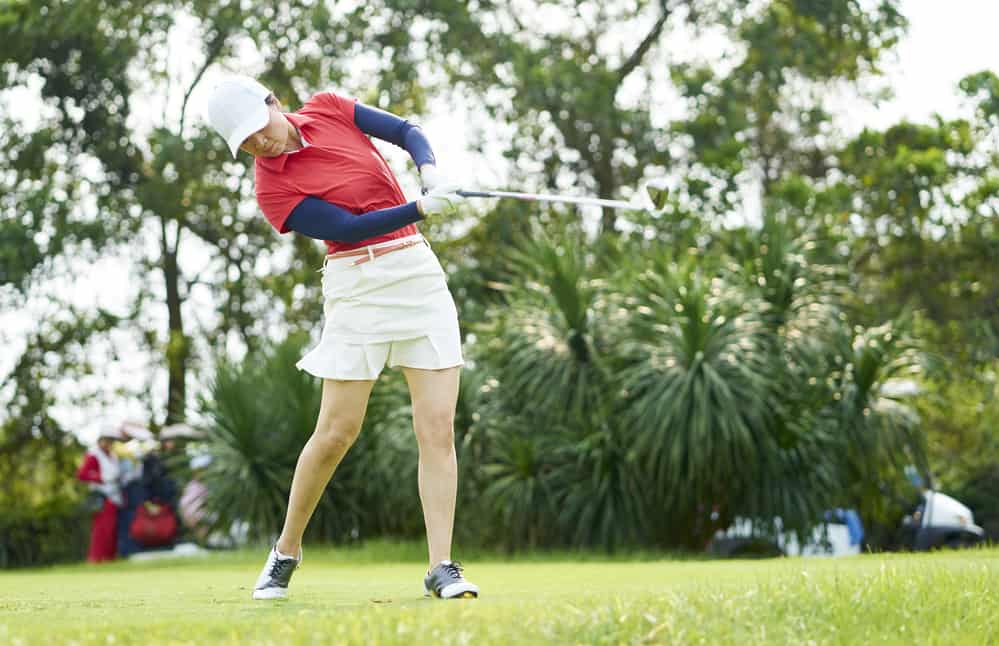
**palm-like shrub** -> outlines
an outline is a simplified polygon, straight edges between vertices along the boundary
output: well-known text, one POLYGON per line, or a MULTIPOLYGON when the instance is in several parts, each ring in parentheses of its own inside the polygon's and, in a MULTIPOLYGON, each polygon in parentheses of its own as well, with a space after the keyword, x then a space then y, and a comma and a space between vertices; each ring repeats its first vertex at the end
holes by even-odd
POLYGON ((511 424, 493 423, 476 445, 483 464, 480 493, 498 516, 494 526, 514 530, 513 545, 536 541, 551 528, 546 516, 556 507, 562 543, 607 546, 652 542, 697 547, 737 516, 768 524, 779 517, 783 528, 806 533, 831 506, 845 504, 849 477, 843 443, 850 434, 829 404, 843 387, 841 338, 848 329, 838 305, 843 293, 842 277, 809 257, 810 238, 796 234, 786 222, 768 218, 761 230, 744 234, 742 253, 731 260, 716 254, 690 254, 677 262, 665 248, 640 244, 644 255, 611 245, 587 247, 571 236, 556 244, 542 237, 523 244, 515 257, 520 273, 481 339, 486 341, 481 366, 493 386, 491 411, 511 424))
POLYGON ((597 546, 611 551, 620 547, 638 545, 648 542, 648 513, 659 514, 660 510, 648 504, 647 486, 633 437, 624 425, 616 424, 614 419, 606 419, 602 428, 592 430, 583 438, 560 447, 556 453, 559 463, 551 477, 551 488, 557 492, 559 525, 563 536, 575 546, 597 546))
POLYGON ((777 383, 759 303, 729 279, 705 274, 691 261, 678 264, 661 255, 639 279, 630 329, 631 339, 624 348, 627 366, 622 375, 625 391, 623 417, 634 430, 635 444, 643 459, 652 491, 663 512, 658 527, 659 540, 677 541, 697 546, 711 534, 704 522, 713 507, 729 508, 737 494, 754 485, 767 455, 775 448, 770 436, 771 403, 777 383))
POLYGON ((917 369, 919 356, 895 322, 870 330, 851 328, 840 306, 845 300, 847 283, 843 269, 821 263, 814 256, 823 247, 814 234, 783 218, 767 215, 760 230, 747 232, 744 246, 736 252, 747 277, 765 303, 764 318, 770 332, 773 354, 779 361, 775 375, 781 382, 773 400, 773 432, 779 446, 766 457, 774 464, 765 471, 784 475, 765 479, 752 489, 752 498, 743 502, 743 513, 754 515, 765 509, 778 510, 786 524, 803 530, 818 518, 819 511, 835 506, 881 507, 875 502, 886 500, 881 489, 907 464, 922 464, 921 438, 910 410, 881 394, 884 382, 917 369))
POLYGON ((581 235, 567 235, 558 243, 546 237, 526 241, 512 255, 513 274, 507 300, 494 310, 491 323, 482 329, 488 341, 482 358, 499 381, 506 401, 535 420, 566 420, 567 416, 585 419, 590 417, 599 401, 606 379, 601 353, 600 328, 594 307, 602 286, 594 275, 581 235))
POLYGON ((513 550, 561 543, 557 525, 558 508, 557 503, 558 492, 554 487, 553 474, 558 464, 559 450, 565 443, 564 434, 554 429, 537 427, 524 418, 520 423, 495 429, 489 440, 489 454, 486 462, 479 467, 484 483, 482 493, 483 501, 501 532, 496 533, 500 543, 513 550))
POLYGON ((737 513, 766 522, 780 516, 783 528, 807 532, 830 506, 843 504, 841 473, 833 457, 840 454, 838 429, 823 422, 822 412, 832 399, 834 387, 828 376, 834 365, 838 340, 846 326, 841 308, 846 282, 842 270, 816 259, 822 247, 811 231, 801 231, 795 222, 768 213, 759 230, 746 230, 742 245, 735 248, 735 260, 741 265, 745 288, 756 292, 764 305, 760 310, 773 363, 772 377, 777 384, 771 400, 770 432, 777 446, 762 456, 761 472, 768 475, 744 492, 737 513))
POLYGON ((543 236, 523 242, 511 258, 515 270, 504 304, 491 310, 492 322, 481 330, 486 342, 481 358, 482 369, 490 375, 490 413, 507 421, 491 424, 491 432, 481 434, 482 496, 508 533, 511 547, 534 544, 547 535, 549 544, 600 545, 610 547, 638 539, 641 513, 629 447, 614 445, 620 441, 612 414, 617 393, 605 333, 607 329, 608 283, 581 234, 568 232, 557 241, 543 236))
POLYGON ((896 397, 886 394, 885 383, 895 379, 911 378, 920 371, 921 353, 906 333, 905 320, 889 322, 873 328, 857 328, 842 335, 836 356, 837 364, 828 378, 834 389, 832 401, 824 411, 826 423, 838 429, 840 450, 838 466, 842 469, 842 481, 847 483, 853 502, 871 516, 878 517, 884 508, 882 490, 893 480, 898 480, 905 466, 915 465, 926 473, 925 445, 915 412, 896 397))
POLYGON ((788 382, 780 391, 785 395, 793 395, 800 405, 798 410, 789 411, 788 418, 797 418, 818 399, 828 399, 829 393, 816 377, 825 375, 830 368, 830 349, 835 345, 846 318, 840 307, 847 290, 845 273, 841 268, 823 263, 814 257, 821 246, 814 233, 799 230, 798 225, 785 217, 768 214, 759 230, 746 230, 739 245, 734 245, 734 259, 742 268, 740 275, 746 280, 745 289, 756 292, 764 304, 761 313, 775 344, 773 352, 780 356, 788 382))

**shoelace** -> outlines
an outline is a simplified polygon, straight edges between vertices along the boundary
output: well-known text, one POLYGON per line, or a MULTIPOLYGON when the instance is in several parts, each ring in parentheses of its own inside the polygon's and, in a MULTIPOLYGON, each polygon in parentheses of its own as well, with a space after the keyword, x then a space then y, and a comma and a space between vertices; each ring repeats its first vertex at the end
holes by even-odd
POLYGON ((285 575, 286 571, 292 571, 296 565, 296 561, 293 559, 284 559, 276 558, 269 573, 269 577, 272 579, 283 579, 285 575))
POLYGON ((452 562, 443 566, 447 573, 453 578, 462 579, 463 568, 459 562, 452 562))

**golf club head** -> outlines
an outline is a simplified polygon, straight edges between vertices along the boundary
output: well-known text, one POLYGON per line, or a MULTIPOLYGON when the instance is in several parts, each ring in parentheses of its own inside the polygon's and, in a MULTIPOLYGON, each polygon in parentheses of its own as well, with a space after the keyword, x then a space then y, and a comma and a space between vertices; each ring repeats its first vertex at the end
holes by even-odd
POLYGON ((655 178, 645 183, 645 190, 655 210, 659 211, 665 208, 669 195, 669 189, 666 178, 655 178))

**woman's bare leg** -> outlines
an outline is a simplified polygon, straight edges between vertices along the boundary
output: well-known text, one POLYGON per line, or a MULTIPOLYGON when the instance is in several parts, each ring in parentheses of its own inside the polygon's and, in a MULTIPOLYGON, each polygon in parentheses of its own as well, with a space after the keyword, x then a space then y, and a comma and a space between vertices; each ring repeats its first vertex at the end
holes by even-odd
POLYGON ((276 545, 278 551, 285 555, 297 557, 300 553, 303 534, 323 492, 338 465, 359 434, 374 381, 342 381, 325 379, 323 383, 322 403, 315 430, 300 454, 294 474, 284 526, 276 545))
POLYGON ((414 429, 419 447, 418 483, 426 527, 431 568, 442 560, 450 560, 457 487, 457 467, 454 439, 453 424, 458 394, 460 367, 439 370, 429 370, 402 368, 412 397, 414 429))

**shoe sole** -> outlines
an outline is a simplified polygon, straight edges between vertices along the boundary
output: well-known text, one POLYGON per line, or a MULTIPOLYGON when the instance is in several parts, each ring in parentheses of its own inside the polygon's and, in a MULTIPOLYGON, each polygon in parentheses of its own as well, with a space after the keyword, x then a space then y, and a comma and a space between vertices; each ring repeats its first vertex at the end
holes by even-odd
POLYGON ((478 595, 472 592, 466 592, 450 597, 445 598, 431 593, 425 593, 423 597, 429 598, 440 599, 444 600, 457 599, 477 599, 478 595))
POLYGON ((445 600, 456 599, 477 599, 478 593, 474 591, 468 590, 459 593, 448 597, 443 597, 436 593, 429 590, 430 589, 424 588, 424 597, 429 598, 433 598, 445 600))
POLYGON ((270 588, 266 589, 254 590, 252 597, 255 600, 282 600, 287 598, 287 590, 279 589, 270 588))

